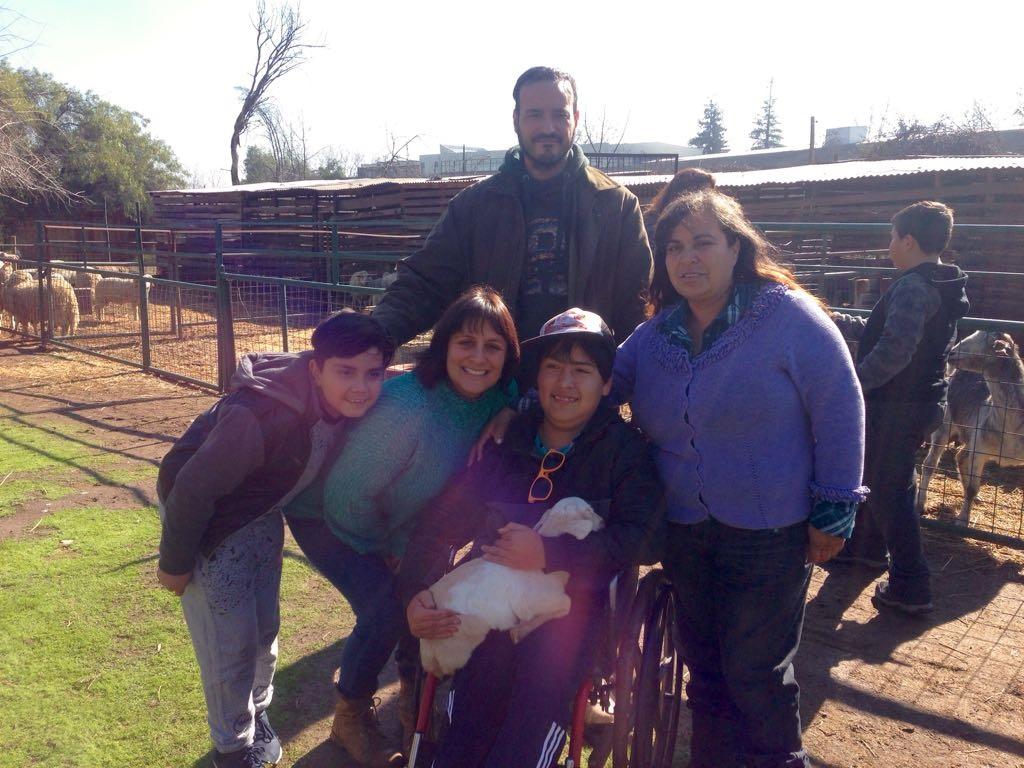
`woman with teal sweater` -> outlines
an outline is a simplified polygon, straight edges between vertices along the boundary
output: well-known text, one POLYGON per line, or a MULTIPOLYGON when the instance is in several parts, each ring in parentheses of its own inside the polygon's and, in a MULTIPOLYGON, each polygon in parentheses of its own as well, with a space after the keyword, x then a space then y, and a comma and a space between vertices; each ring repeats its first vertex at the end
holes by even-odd
MULTIPOLYGON (((488 287, 473 287, 452 304, 436 325, 430 345, 413 371, 386 382, 376 406, 349 432, 341 452, 325 476, 284 509, 293 535, 310 562, 347 598, 356 616, 356 625, 344 645, 337 685, 340 695, 330 736, 358 762, 368 766, 401 765, 402 753, 388 746, 372 715, 372 698, 378 687, 378 676, 405 630, 404 612, 395 590, 393 566, 401 557, 419 513, 466 461, 472 446, 488 421, 508 403, 520 355, 514 322, 500 296, 488 287)), ((402 642, 396 655, 401 685, 399 709, 406 730, 412 730, 416 645, 402 642)))

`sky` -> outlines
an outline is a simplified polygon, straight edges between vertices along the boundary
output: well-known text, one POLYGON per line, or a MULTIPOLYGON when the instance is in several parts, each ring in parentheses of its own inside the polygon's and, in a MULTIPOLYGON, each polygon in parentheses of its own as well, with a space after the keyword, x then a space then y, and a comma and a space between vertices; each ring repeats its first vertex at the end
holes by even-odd
MULTIPOLYGON (((304 0, 300 10, 309 23, 309 41, 325 46, 310 51, 308 61, 277 83, 272 93, 285 118, 306 125, 309 146, 358 153, 368 162, 383 154, 391 136, 408 145, 411 157, 435 151, 440 143, 498 148, 513 145, 511 90, 517 76, 530 65, 545 64, 571 72, 578 82, 580 111, 595 123, 603 112, 628 142, 659 141, 685 145, 694 136, 706 101, 713 98, 723 111, 730 149, 747 149, 750 131, 772 80, 785 145, 807 146, 810 117, 816 117, 818 145, 829 127, 864 125, 874 131, 901 116, 931 122, 943 116, 959 118, 978 101, 998 127, 1019 127, 1023 120, 1012 113, 1024 102, 1024 68, 1021 57, 1024 3, 980 0, 969 3, 862 0, 858 2, 645 2, 408 2, 401 0, 304 0)), ((35 68, 148 118, 150 133, 170 144, 188 173, 202 186, 228 183, 230 131, 240 103, 235 87, 248 81, 254 61, 254 0, 6 0, 4 8, 22 14, 14 29, 34 43, 7 58, 15 66, 35 68)), ((243 141, 261 143, 258 130, 243 141)))

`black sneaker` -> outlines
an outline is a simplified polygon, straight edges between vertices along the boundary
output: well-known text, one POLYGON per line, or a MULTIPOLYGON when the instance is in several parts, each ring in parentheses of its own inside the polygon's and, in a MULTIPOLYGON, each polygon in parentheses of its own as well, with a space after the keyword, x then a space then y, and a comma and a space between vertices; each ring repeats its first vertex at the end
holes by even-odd
POLYGON ((213 762, 214 768, 264 768, 262 752, 253 746, 247 746, 240 750, 228 753, 222 753, 215 750, 213 758, 213 762))
POLYGON ((283 753, 281 744, 277 735, 270 723, 265 710, 256 714, 253 747, 259 754, 263 762, 275 766, 282 758, 283 753))
POLYGON ((915 603, 902 600, 892 595, 889 582, 883 579, 876 586, 872 601, 873 605, 879 609, 886 608, 896 610, 911 616, 919 616, 932 612, 934 607, 932 601, 915 603))

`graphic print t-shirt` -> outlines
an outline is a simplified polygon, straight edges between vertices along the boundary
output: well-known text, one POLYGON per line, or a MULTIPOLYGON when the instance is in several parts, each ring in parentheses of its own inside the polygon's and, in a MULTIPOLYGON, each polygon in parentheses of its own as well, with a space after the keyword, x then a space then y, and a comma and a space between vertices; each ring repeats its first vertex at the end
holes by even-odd
POLYGON ((568 308, 568 259, 564 243, 559 247, 559 222, 561 217, 562 189, 562 176, 550 180, 539 182, 527 177, 524 182, 524 210, 526 225, 526 259, 518 298, 517 327, 522 339, 536 336, 544 322, 568 308))

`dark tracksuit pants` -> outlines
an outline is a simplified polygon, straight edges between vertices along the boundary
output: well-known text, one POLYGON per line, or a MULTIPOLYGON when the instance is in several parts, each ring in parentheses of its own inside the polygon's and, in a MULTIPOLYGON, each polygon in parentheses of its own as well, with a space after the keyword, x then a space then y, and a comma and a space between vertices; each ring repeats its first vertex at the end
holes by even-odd
POLYGON ((734 528, 711 519, 695 524, 669 523, 664 565, 679 597, 679 623, 683 657, 690 674, 687 695, 693 723, 691 768, 802 768, 810 765, 802 746, 798 688, 792 665, 800 640, 811 567, 806 563, 807 523, 777 529, 751 530, 734 528))
POLYGON ((919 516, 915 507, 917 488, 915 461, 917 451, 932 432, 941 424, 943 406, 936 404, 893 403, 873 403, 867 403, 864 483, 871 489, 868 498, 858 511, 853 535, 846 545, 847 553, 883 561, 888 551, 890 559, 890 589, 893 596, 911 603, 931 602, 930 571, 922 547, 919 516))
POLYGON ((456 673, 451 687, 447 708, 451 725, 439 749, 432 768, 548 768, 561 753, 568 732, 574 695, 582 682, 593 669, 595 648, 599 640, 605 593, 587 598, 571 592, 572 608, 568 616, 542 624, 517 645, 513 643, 507 632, 492 632, 474 652, 467 665, 456 673))

